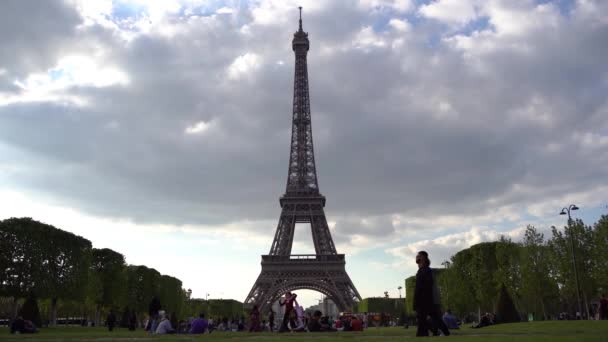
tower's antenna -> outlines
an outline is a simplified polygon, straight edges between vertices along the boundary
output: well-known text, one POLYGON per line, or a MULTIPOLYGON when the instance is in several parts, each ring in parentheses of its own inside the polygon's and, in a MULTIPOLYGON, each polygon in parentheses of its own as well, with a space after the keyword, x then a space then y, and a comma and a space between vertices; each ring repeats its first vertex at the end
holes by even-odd
POLYGON ((302 28, 302 8, 303 7, 299 6, 299 16, 300 14, 299 23, 299 29, 300 31, 304 30, 302 28))

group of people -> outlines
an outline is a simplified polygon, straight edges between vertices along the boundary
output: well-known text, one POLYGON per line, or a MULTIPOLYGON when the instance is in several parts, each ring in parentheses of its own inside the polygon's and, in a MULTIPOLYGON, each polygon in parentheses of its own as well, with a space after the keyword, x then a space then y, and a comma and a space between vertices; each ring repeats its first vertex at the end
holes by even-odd
MULTIPOLYGON (((291 332, 322 332, 345 331, 362 331, 366 323, 363 318, 353 315, 342 315, 339 319, 334 322, 327 316, 324 316, 322 312, 318 310, 312 313, 306 313, 303 307, 297 303, 297 294, 288 292, 279 300, 279 305, 284 307, 284 314, 278 329, 278 333, 291 332)), ((268 313, 268 322, 264 321, 260 321, 261 315, 257 304, 251 311, 249 317, 250 324, 249 329, 250 332, 268 331, 275 332, 275 314, 271 308, 268 313)))
POLYGON ((199 314, 198 318, 191 318, 186 321, 184 320, 176 322, 172 322, 170 315, 161 310, 155 317, 148 320, 145 324, 145 330, 151 333, 163 335, 164 334, 202 334, 213 330, 209 322, 205 317, 204 313, 199 314))

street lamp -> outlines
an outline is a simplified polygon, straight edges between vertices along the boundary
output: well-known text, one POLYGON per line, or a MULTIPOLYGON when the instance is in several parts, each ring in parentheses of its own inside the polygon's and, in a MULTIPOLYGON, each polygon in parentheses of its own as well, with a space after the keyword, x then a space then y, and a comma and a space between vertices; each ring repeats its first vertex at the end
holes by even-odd
POLYGON ((207 314, 209 318, 211 318, 210 305, 209 300, 208 302, 208 298, 210 294, 208 293, 206 293, 205 296, 206 310, 206 314, 207 314))
POLYGON ((399 298, 401 299, 402 298, 401 294, 402 286, 398 286, 398 288, 397 288, 399 291, 399 298))
MULTIPOLYGON (((448 278, 446 274, 443 278, 445 279, 445 285, 446 301, 446 305, 449 309, 449 292, 448 287, 449 289, 448 278)), ((451 265, 451 263, 447 260, 446 260, 440 264, 443 265, 445 269, 448 269, 451 265)))
POLYGON ((568 215, 568 227, 570 231, 570 238, 572 254, 572 259, 575 279, 576 287, 576 292, 578 312, 579 312, 583 319, 583 313, 581 305, 580 296, 580 288, 577 267, 575 252, 574 241, 574 232, 572 228, 572 224, 571 211, 577 210, 579 209, 576 205, 572 204, 567 207, 565 207, 561 210, 560 215, 568 215))

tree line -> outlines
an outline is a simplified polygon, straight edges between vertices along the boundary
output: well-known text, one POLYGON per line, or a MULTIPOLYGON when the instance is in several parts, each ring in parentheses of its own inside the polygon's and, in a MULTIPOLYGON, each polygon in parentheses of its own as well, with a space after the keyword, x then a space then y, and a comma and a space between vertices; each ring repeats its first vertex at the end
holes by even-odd
POLYGON ((48 306, 48 325, 55 325, 57 320, 57 310, 61 303, 67 312, 89 318, 99 325, 102 312, 109 309, 133 311, 142 319, 147 311, 151 299, 156 296, 160 299, 163 309, 178 315, 183 314, 184 305, 190 294, 182 288, 182 281, 171 276, 161 274, 153 268, 139 265, 127 265, 122 254, 107 248, 101 249, 93 248, 90 241, 74 234, 34 220, 30 218, 11 218, 0 221, 0 296, 5 303, 7 298, 12 299, 10 317, 15 318, 18 312, 19 303, 26 299, 32 300, 40 299, 48 306))
MULTIPOLYGON (((535 320, 544 319, 556 319, 562 311, 573 317, 578 310, 576 277, 574 265, 576 265, 582 311, 581 316, 586 318, 594 314, 594 303, 600 295, 608 292, 608 216, 604 215, 596 223, 590 226, 584 224, 582 220, 574 220, 562 230, 552 227, 549 239, 533 226, 527 226, 522 242, 514 242, 502 236, 499 241, 476 244, 453 255, 450 260, 442 263, 443 267, 437 280, 440 289, 443 309, 449 308, 462 317, 480 312, 495 312, 498 304, 501 288, 505 288, 522 319, 533 316, 535 320), (574 263, 573 250, 576 262, 574 263)), ((410 292, 415 277, 406 279, 406 291, 410 292)), ((407 300, 407 308, 411 311, 411 303, 407 300)))

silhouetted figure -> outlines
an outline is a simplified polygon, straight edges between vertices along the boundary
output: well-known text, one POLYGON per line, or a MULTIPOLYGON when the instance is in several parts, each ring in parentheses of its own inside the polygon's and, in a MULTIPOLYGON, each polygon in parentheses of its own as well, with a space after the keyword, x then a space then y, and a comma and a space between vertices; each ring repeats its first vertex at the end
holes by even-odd
POLYGON ((602 294, 602 296, 600 300, 600 304, 598 309, 599 313, 599 319, 602 320, 607 320, 608 318, 608 299, 606 295, 607 294, 602 294))
POLYGON ((169 315, 170 323, 171 321, 171 326, 175 329, 177 329, 179 325, 177 324, 179 324, 176 313, 174 312, 173 312, 169 315))
POLYGON ((273 332, 274 326, 274 322, 275 316, 274 312, 271 307, 271 309, 269 311, 269 317, 268 315, 269 323, 269 328, 270 332, 273 332))
POLYGON ((130 331, 134 331, 136 330, 137 322, 137 318, 135 312, 135 310, 131 309, 133 310, 130 310, 128 321, 128 328, 130 331))
POLYGON ((260 324, 260 315, 257 304, 256 306, 255 304, 254 306, 250 313, 250 325, 249 332, 257 332, 261 331, 260 324))
POLYGON ((155 333, 157 326, 159 322, 159 312, 161 308, 161 304, 159 298, 156 296, 154 296, 149 305, 149 312, 148 310, 149 316, 149 325, 148 329, 151 333, 155 333))
POLYGON ((112 309, 110 311, 106 319, 107 326, 109 331, 113 331, 114 328, 116 323, 116 317, 112 309))
POLYGON ((416 275, 416 283, 413 304, 415 312, 416 310, 418 324, 416 336, 429 336, 428 330, 437 331, 437 327, 442 331, 444 335, 449 336, 450 332, 443 321, 440 314, 438 289, 435 282, 432 269, 430 267, 430 261, 428 257, 428 252, 421 251, 417 254, 416 259, 419 269, 416 275), (431 320, 430 325, 426 318, 430 317, 431 320))

